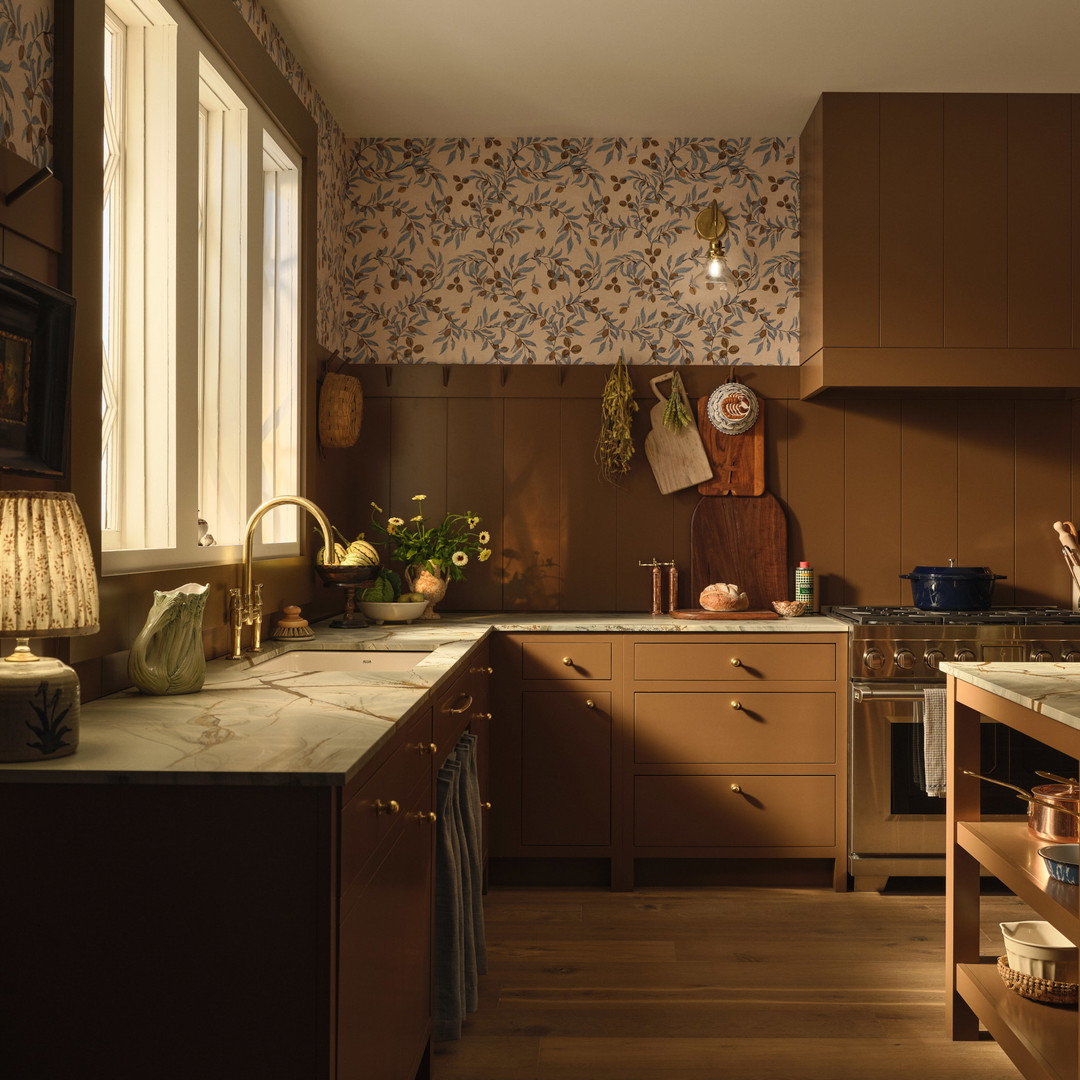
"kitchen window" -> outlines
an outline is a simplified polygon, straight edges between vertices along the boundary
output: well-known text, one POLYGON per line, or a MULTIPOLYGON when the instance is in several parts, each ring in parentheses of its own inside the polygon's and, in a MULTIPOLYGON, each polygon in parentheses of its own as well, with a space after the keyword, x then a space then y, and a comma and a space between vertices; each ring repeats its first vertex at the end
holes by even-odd
MULTIPOLYGON (((104 569, 113 573, 238 560, 246 519, 268 497, 299 492, 300 219, 301 161, 291 143, 175 0, 109 0, 106 4, 103 241, 102 532, 104 569)), ((266 516, 256 548, 263 555, 290 555, 300 550, 295 507, 283 507, 266 516)))

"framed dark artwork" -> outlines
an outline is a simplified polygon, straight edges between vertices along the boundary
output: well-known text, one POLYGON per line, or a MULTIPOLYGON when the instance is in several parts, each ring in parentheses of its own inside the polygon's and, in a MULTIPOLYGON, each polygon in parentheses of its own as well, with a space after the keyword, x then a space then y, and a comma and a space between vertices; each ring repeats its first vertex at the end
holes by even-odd
POLYGON ((57 477, 66 475, 75 298, 0 265, 0 470, 13 473, 57 477))

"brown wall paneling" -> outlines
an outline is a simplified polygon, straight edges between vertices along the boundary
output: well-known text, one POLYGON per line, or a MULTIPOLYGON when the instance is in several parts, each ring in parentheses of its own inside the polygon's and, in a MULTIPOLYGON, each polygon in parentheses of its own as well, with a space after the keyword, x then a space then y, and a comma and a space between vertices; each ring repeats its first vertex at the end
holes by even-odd
POLYGON ((901 566, 901 446, 900 399, 893 397, 847 399, 845 418, 845 508, 843 520, 846 537, 845 570, 848 584, 844 603, 894 604, 907 601, 907 583, 900 580, 901 566))
POLYGON ((1006 248, 1000 225, 1006 219, 1007 195, 1006 140, 1006 95, 948 94, 944 96, 943 187, 944 225, 944 346, 949 347, 1005 347, 1007 343, 1006 301, 1007 281, 1006 248))
POLYGON ((0 231, 3 243, 2 264, 37 281, 57 287, 59 278, 59 262, 57 254, 12 230, 4 229, 0 231))
POLYGON ((1071 603, 1069 580, 1063 571, 1060 546, 1052 527, 1070 507, 1072 479, 1069 440, 1072 429, 1071 401, 1018 401, 1016 409, 1016 489, 1015 536, 1017 586, 1015 597, 1017 603, 1071 603))
POLYGON ((488 403, 482 400, 451 398, 447 403, 446 489, 448 506, 452 512, 473 512, 481 517, 480 528, 492 534, 492 557, 487 563, 479 563, 473 555, 466 569, 464 581, 452 583, 444 605, 447 610, 498 610, 503 603, 498 554, 503 544, 498 532, 503 519, 503 412, 500 403, 488 403))
POLYGON ((600 421, 600 411, 596 400, 572 399, 561 403, 558 447, 560 474, 560 498, 557 510, 561 524, 559 560, 563 570, 560 604, 562 611, 617 611, 618 586, 613 555, 618 551, 617 488, 600 479, 594 456, 600 421))
MULTIPOLYGON (((812 402, 787 400, 787 481, 785 502, 787 507, 789 561, 793 567, 800 560, 810 561, 818 577, 817 604, 841 604, 850 590, 845 563, 845 486, 844 453, 845 439, 844 406, 842 401, 824 399, 812 402)), ((792 573, 792 597, 795 580, 792 573)))
MULTIPOLYGON (((390 509, 391 490, 392 399, 365 395, 360 436, 353 450, 355 465, 350 475, 342 479, 342 485, 349 494, 350 507, 340 520, 332 519, 350 539, 362 531, 369 541, 377 543, 381 537, 371 527, 372 508, 369 503, 374 502, 387 513, 395 512, 390 509)), ((335 451, 327 450, 327 460, 331 459, 335 451)), ((385 516, 379 516, 380 520, 385 521, 385 516)))
POLYGON ((1016 458, 1014 443, 1015 406, 1012 400, 976 398, 959 400, 957 408, 957 559, 959 565, 988 566, 994 573, 1005 574, 1005 580, 997 582, 994 593, 995 604, 1015 603, 1015 536, 1016 458))
POLYGON ((390 463, 390 504, 383 507, 387 514, 401 517, 407 521, 422 512, 428 525, 441 521, 447 510, 447 405, 446 399, 406 397, 393 400, 391 418, 390 463), (412 501, 413 495, 426 495, 422 503, 412 501))
POLYGON ((885 346, 941 347, 943 339, 942 293, 943 289, 942 150, 942 94, 883 94, 880 98, 880 170, 879 189, 880 345, 885 346))
POLYGON ((879 342, 879 94, 826 94, 822 151, 827 166, 822 189, 823 274, 826 285, 822 309, 823 334, 826 346, 877 346, 879 342))
POLYGON ((820 350, 823 344, 822 329, 822 182, 823 101, 819 99, 800 137, 799 150, 800 184, 800 357, 803 362, 820 350))
POLYGON ((1072 210, 1071 214, 1072 286, 1072 347, 1080 347, 1080 94, 1071 94, 1071 149, 1072 159, 1071 172, 1072 210))
POLYGON ((901 410, 902 437, 901 454, 901 565, 906 573, 916 565, 947 565, 950 558, 957 559, 957 407, 955 399, 905 396, 901 410))
POLYGON ((1070 346, 1072 339, 1071 231, 1067 224, 1072 214, 1071 163, 1072 104, 1068 95, 1023 94, 1008 97, 1008 203, 1007 230, 1009 346, 1016 347, 1059 348, 1070 346))
POLYGON ((638 397, 639 411, 635 417, 633 427, 635 450, 630 472, 618 481, 616 504, 617 545, 614 564, 607 572, 614 572, 617 591, 617 610, 647 613, 651 610, 651 570, 638 566, 638 561, 669 561, 673 556, 673 501, 669 496, 661 495, 644 455, 644 434, 650 428, 647 401, 638 397))
POLYGON ((563 569, 560 560, 562 524, 559 517, 560 497, 560 402, 556 400, 519 398, 505 401, 504 498, 502 542, 497 552, 504 575, 503 609, 508 611, 559 610, 563 569))

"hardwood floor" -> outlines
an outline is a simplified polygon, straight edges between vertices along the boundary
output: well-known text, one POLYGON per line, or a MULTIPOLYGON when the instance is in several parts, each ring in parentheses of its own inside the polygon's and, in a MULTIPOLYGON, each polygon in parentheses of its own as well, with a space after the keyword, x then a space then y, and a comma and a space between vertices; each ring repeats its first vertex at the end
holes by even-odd
MULTIPOLYGON (((836 893, 822 889, 726 887, 703 889, 651 889, 622 894, 598 889, 493 889, 486 898, 489 974, 482 979, 480 1009, 467 1021, 461 1041, 436 1045, 433 1074, 439 1080, 742 1080, 968 1080, 1016 1080, 1019 1074, 994 1042, 952 1043, 944 1036, 944 899, 942 895, 836 893)), ((1002 947, 998 921, 1026 917, 1029 909, 1011 895, 983 897, 984 953, 1002 947)))

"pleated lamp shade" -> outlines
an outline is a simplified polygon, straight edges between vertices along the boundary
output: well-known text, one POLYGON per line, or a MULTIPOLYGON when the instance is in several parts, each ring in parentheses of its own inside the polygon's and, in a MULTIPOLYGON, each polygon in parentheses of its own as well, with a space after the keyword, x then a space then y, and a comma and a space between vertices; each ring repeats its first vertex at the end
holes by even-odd
POLYGON ((68 492, 0 491, 0 635, 17 637, 16 649, 0 663, 0 761, 35 760, 72 753, 78 743, 79 685, 75 671, 57 659, 35 656, 28 647, 28 638, 85 635, 99 630, 99 606, 96 570, 85 524, 74 496, 68 492))

